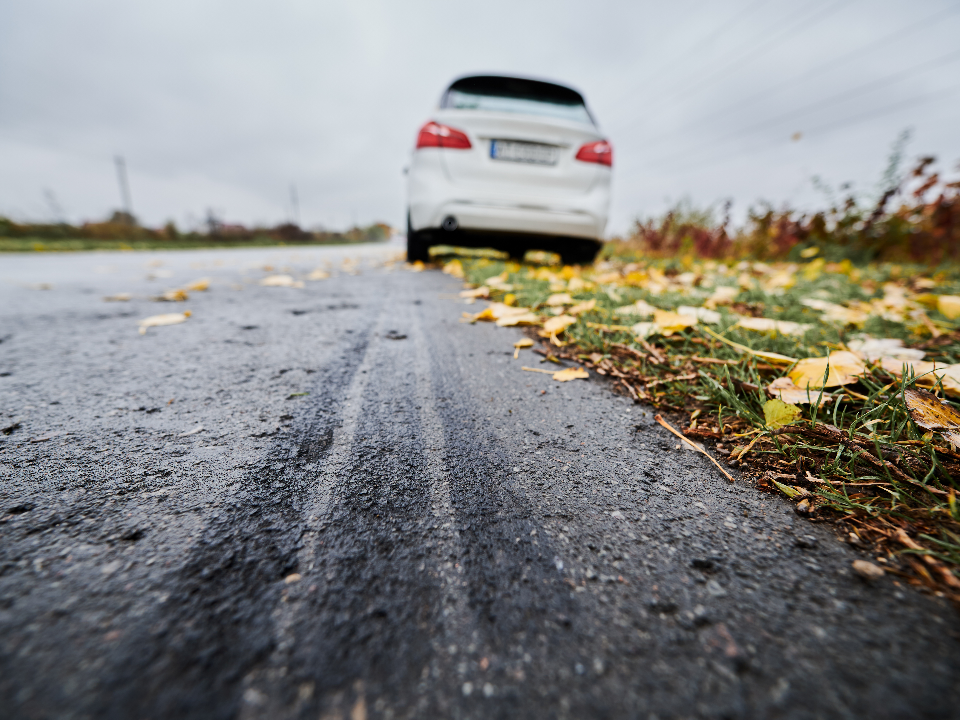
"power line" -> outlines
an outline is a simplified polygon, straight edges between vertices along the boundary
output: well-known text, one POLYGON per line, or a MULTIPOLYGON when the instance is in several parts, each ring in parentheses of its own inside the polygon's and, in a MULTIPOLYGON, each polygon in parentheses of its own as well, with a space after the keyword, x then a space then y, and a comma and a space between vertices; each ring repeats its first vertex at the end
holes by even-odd
MULTIPOLYGON (((831 131, 858 124, 862 121, 888 115, 909 106, 915 106, 934 97, 941 97, 952 94, 960 90, 960 84, 944 90, 938 90, 916 95, 898 102, 814 127, 805 131, 809 135, 824 134, 831 131)), ((696 167, 702 168, 711 166, 737 156, 743 155, 745 151, 741 148, 702 162, 695 163, 696 167)), ((752 155, 784 143, 784 139, 778 138, 748 151, 752 155)), ((678 158, 681 163, 688 155, 678 158)), ((693 167, 689 164, 684 167, 693 167)))
MULTIPOLYGON (((743 17, 751 13, 760 6, 767 4, 770 0, 760 0, 749 5, 721 26, 721 28, 708 35, 704 38, 695 42, 690 48, 692 52, 686 51, 679 57, 689 66, 691 59, 699 55, 703 54, 704 48, 725 32, 732 26, 739 22, 743 17)), ((649 86, 643 86, 641 82, 628 91, 627 95, 631 96, 635 95, 641 86, 644 90, 649 91, 649 86)), ((791 18, 798 14, 802 14, 803 10, 790 16, 791 18)), ((657 75, 661 80, 661 85, 663 80, 664 75, 657 75)), ((635 116, 630 122, 636 120, 635 116)), ((666 63, 661 63, 661 67, 666 63)))
MULTIPOLYGON (((847 101, 857 96, 885 86, 890 83, 919 71, 934 68, 960 59, 960 50, 959 50, 890 75, 844 91, 840 93, 782 114, 745 128, 740 128, 720 137, 710 141, 709 145, 713 146, 746 134, 762 130, 787 120, 822 109, 838 101, 847 101)), ((667 156, 659 162, 665 162, 670 160, 672 156, 667 156)), ((684 152, 680 156, 688 154, 684 152)))
MULTIPOLYGON (((658 100, 658 104, 669 102, 689 94, 733 69, 739 65, 761 53, 774 43, 778 43, 803 31, 811 25, 824 19, 837 11, 850 2, 850 0, 839 0, 825 7, 821 7, 798 24, 786 27, 783 32, 769 36, 766 41, 755 46, 749 51, 723 66, 713 73, 701 78, 693 84, 674 94, 658 100)), ((630 125, 639 118, 635 117, 625 124, 630 125)))
MULTIPOLYGON (((711 122, 730 113, 731 111, 742 110, 744 106, 755 100, 765 97, 770 93, 787 85, 804 81, 830 70, 835 70, 838 64, 846 62, 853 58, 864 55, 879 46, 884 45, 893 40, 902 39, 930 24, 960 11, 960 4, 949 7, 905 28, 897 30, 871 43, 816 67, 802 74, 740 100, 735 104, 730 105, 723 109, 711 114, 710 118, 711 122)), ((688 125, 681 128, 674 128, 670 132, 648 138, 648 143, 675 135, 679 131, 696 127, 696 125, 688 125)))
MULTIPOLYGON (((688 46, 688 49, 681 53, 680 58, 689 61, 690 57, 697 54, 728 30, 745 16, 754 12, 758 7, 769 3, 771 0, 757 0, 746 7, 713 32, 688 46)), ((659 67, 661 67, 666 63, 661 63, 659 67)))
POLYGON ((703 77, 693 85, 671 97, 661 99, 661 102, 667 102, 675 98, 680 98, 724 75, 744 62, 757 56, 775 43, 781 43, 786 39, 798 34, 814 24, 823 20, 836 12, 851 0, 838 0, 825 8, 821 8, 822 12, 812 14, 806 18, 806 22, 785 29, 783 33, 769 37, 767 41, 756 46, 750 51, 717 70, 713 74, 703 77))

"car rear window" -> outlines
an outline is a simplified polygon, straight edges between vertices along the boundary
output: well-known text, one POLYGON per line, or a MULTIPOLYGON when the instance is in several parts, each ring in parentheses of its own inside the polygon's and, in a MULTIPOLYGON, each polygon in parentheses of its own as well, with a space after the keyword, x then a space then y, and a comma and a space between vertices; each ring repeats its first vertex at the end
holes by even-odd
POLYGON ((572 89, 551 83, 527 79, 492 76, 476 76, 458 79, 446 91, 441 101, 441 108, 464 109, 537 115, 568 120, 593 125, 593 121, 582 96, 572 89))

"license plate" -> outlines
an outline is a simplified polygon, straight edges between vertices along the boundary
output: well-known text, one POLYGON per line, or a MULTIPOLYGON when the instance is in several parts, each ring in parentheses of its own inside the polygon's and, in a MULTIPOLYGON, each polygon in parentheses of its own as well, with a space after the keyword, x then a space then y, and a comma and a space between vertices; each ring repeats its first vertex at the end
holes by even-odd
POLYGON ((490 157, 495 160, 545 165, 555 165, 559 157, 559 147, 545 144, 503 140, 493 140, 491 144, 490 157))

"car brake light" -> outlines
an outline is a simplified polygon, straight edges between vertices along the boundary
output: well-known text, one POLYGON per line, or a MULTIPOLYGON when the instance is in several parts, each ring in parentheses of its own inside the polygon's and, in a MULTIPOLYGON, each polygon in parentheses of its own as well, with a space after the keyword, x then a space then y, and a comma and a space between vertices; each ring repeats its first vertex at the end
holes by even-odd
POLYGON ((461 131, 435 122, 429 121, 421 128, 417 139, 416 148, 437 147, 456 149, 470 149, 472 146, 467 135, 461 131))
POLYGON ((613 153, 611 144, 604 140, 584 144, 575 155, 576 159, 585 162, 596 163, 612 167, 612 155, 613 153))

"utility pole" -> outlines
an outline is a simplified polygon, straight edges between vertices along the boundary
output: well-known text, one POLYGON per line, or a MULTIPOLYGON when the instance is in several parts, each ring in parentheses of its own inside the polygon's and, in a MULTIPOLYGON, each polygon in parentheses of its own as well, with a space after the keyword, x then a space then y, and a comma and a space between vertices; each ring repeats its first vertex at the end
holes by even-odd
POLYGON ((117 172, 123 209, 130 222, 133 222, 132 204, 130 194, 124 157, 117 155, 115 161, 117 172))
POLYGON ((291 183, 290 191, 291 201, 292 217, 291 222, 299 227, 300 223, 299 201, 296 186, 291 183))

